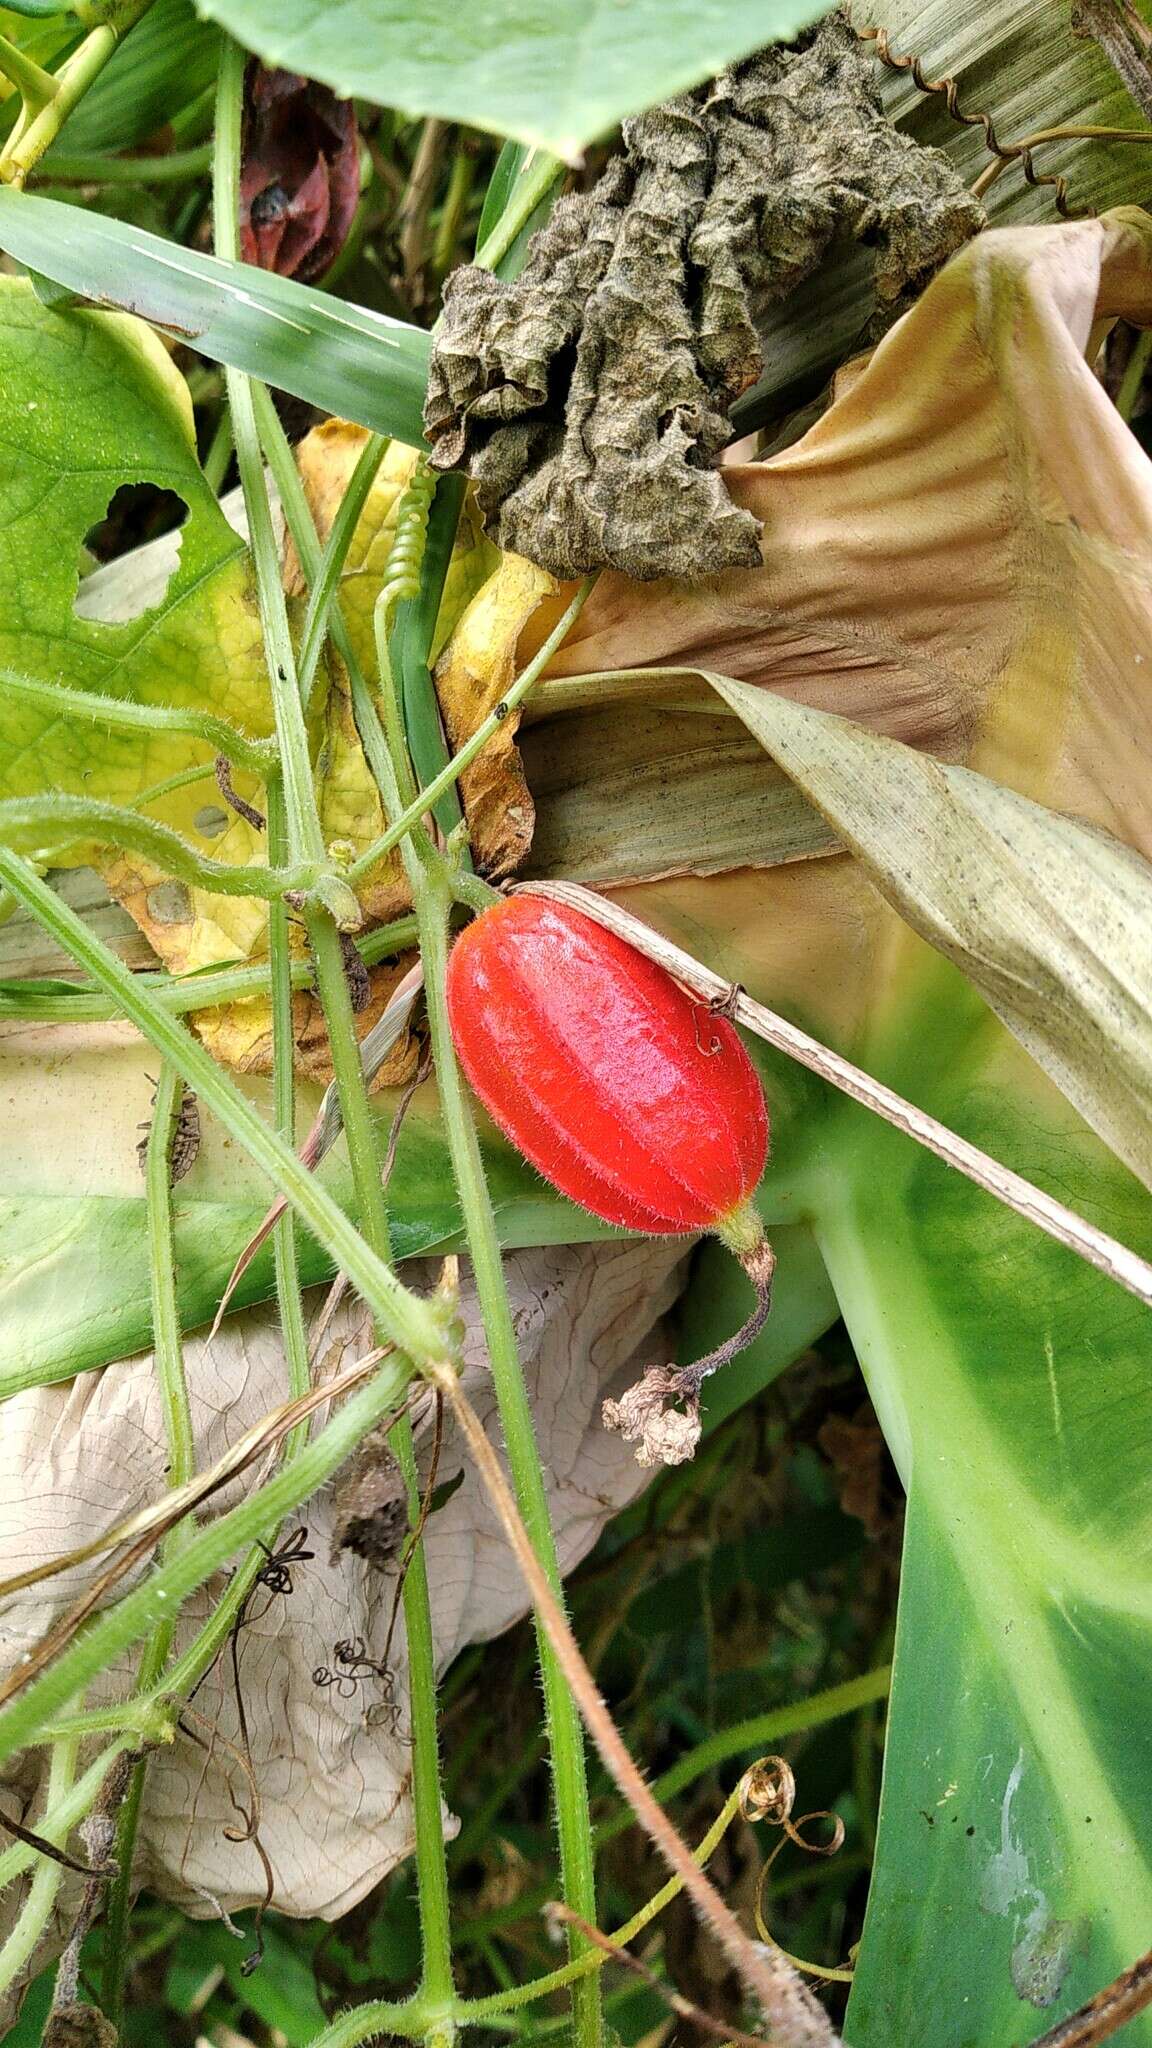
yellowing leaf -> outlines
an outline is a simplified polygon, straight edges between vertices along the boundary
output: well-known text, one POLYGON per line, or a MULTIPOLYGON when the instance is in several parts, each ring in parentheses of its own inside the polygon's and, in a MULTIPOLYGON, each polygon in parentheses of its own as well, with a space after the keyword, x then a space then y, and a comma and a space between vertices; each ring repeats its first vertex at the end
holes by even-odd
MULTIPOLYGON (((530 624, 534 635, 540 637, 543 616, 551 626, 563 605, 548 603, 563 587, 547 572, 509 553, 463 614, 436 669, 436 689, 452 749, 458 749, 499 702, 516 677, 520 642, 530 624)), ((504 877, 518 868, 531 843, 535 813, 514 739, 519 717, 511 715, 461 778, 461 790, 472 841, 485 874, 504 877)))
MULTIPOLYGON (((44 308, 26 281, 0 277, 0 385, 4 393, 5 451, 0 477, 0 562, 7 599, 0 625, 0 663, 31 677, 138 702, 210 710, 250 734, 268 733, 272 719, 246 550, 223 516, 197 464, 187 390, 161 344, 143 324, 124 315, 44 308), (83 545, 121 486, 143 483, 173 492, 187 508, 175 566, 164 594, 131 618, 113 620, 76 610, 83 545)), ((173 794, 159 815, 208 851, 216 850, 194 821, 207 804, 218 809, 209 742, 166 733, 117 733, 7 694, 0 703, 0 795, 17 796, 47 788, 130 804, 155 783, 200 764, 205 780, 173 794)))

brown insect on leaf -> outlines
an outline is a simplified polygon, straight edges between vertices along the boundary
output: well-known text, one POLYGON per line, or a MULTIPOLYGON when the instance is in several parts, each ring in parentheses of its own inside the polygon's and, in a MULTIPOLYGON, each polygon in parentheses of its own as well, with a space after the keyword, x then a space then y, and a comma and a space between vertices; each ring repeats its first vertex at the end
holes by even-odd
MULTIPOLYGON (((185 1085, 182 1091, 180 1107, 173 1130, 170 1155, 170 1180, 174 1187, 191 1169, 199 1154, 201 1142, 201 1124, 198 1100, 193 1091, 185 1085)), ((137 1127, 144 1133, 137 1145, 137 1156, 142 1174, 146 1171, 147 1155, 151 1134, 151 1121, 146 1121, 137 1127)), ((155 1088, 151 1099, 155 1102, 155 1088)))
POLYGON ((326 272, 344 245, 359 199, 359 157, 355 112, 351 101, 340 99, 328 88, 288 71, 267 68, 254 60, 246 74, 240 193, 240 250, 245 261, 286 276, 309 280, 326 272))
POLYGON ((516 282, 506 282, 472 265, 450 277, 431 363, 424 422, 437 468, 467 467, 494 539, 564 580, 608 565, 639 581, 761 566, 760 521, 730 497, 716 465, 729 436, 728 409, 762 372, 758 319, 815 270, 834 237, 847 234, 873 247, 876 296, 889 315, 980 227, 985 217, 941 152, 921 147, 893 127, 881 108, 873 65, 843 16, 834 13, 788 47, 772 47, 703 86, 623 124, 624 147, 591 192, 561 199, 516 282))
POLYGON ((393 1561, 409 1525, 409 1502, 402 1473, 387 1441, 387 1430, 380 1429, 368 1436, 345 1468, 335 1492, 334 1554, 347 1548, 381 1569, 393 1561))

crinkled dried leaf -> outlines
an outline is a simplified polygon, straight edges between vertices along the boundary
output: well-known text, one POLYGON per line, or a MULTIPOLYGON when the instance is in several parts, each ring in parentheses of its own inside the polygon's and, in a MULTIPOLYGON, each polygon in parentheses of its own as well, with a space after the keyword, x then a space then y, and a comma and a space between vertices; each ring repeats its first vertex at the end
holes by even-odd
MULTIPOLYGON (((261 1839, 274 1867, 276 1908, 291 1914, 337 1917, 381 1879, 412 1847, 403 1629, 394 1648, 393 1686, 368 1675, 356 1687, 316 1686, 313 1671, 337 1664, 336 1644, 360 1635, 368 1657, 381 1652, 395 1593, 395 1569, 377 1572, 347 1550, 333 1557, 334 1502, 326 1492, 301 1511, 313 1559, 292 1569, 292 1595, 260 1599, 241 1641, 241 1675, 255 1771, 262 1795, 261 1839)), ((591 1546, 608 1516, 632 1498, 642 1480, 627 1449, 600 1428, 599 1402, 668 1347, 658 1319, 675 1296, 687 1256, 683 1244, 666 1241, 516 1253, 507 1262, 517 1326, 546 1469, 562 1567, 569 1570, 591 1546)), ((16 1397, 6 1405, 0 1490, 0 1572, 12 1574, 79 1544, 165 1492, 166 1451, 159 1395, 151 1358, 146 1354, 104 1373, 16 1397)), ((252 1846, 228 1841, 230 1758, 221 1746, 204 1773, 205 1752, 182 1736, 150 1761, 137 1852, 137 1877, 197 1917, 213 1911, 200 1886, 231 1909, 263 1897, 263 1870, 252 1846)), ((499 1632, 527 1610, 523 1582, 481 1485, 448 1424, 439 1468, 442 1481, 466 1468, 463 1482, 430 1519, 426 1535, 438 1662, 443 1668, 464 1644, 499 1632)), ((233 1317, 215 1343, 185 1343, 198 1464, 204 1467, 284 1396, 282 1346, 273 1310, 233 1317)), ((98 1560, 7 1601, 0 1626, 7 1665, 84 1589, 98 1560)), ((496 1442, 499 1435, 479 1311, 467 1280, 464 1291, 466 1382, 496 1442)), ((233 1743, 239 1736, 230 1672, 225 1662, 197 1692, 196 1711, 233 1743)), ((339 1312, 322 1365, 330 1374, 351 1364, 371 1343, 359 1308, 339 1312)), ((8 1811, 29 1813, 42 1751, 8 1783, 8 1811)), ((221 1584, 208 1584, 183 1613, 179 1636, 185 1640, 219 1597, 221 1584)), ((133 1683, 131 1656, 89 1697, 115 1699, 133 1683)), ((209 1513, 226 1511, 254 1481, 251 1471, 213 1499, 209 1513)), ((427 1412, 418 1431, 425 1467, 430 1444, 427 1412)))
POLYGON ((590 193, 561 200, 514 283, 472 266, 450 278, 431 360, 425 422, 437 466, 468 465, 488 525, 501 545, 568 579, 608 564, 636 578, 695 577, 759 562, 759 526, 751 512, 728 496, 714 464, 729 437, 727 410, 763 368, 756 318, 811 273, 837 234, 855 235, 878 249, 875 287, 888 305, 933 270, 982 224, 983 215, 939 154, 921 150, 882 116, 870 58, 838 13, 788 47, 769 49, 702 88, 625 124, 625 147, 590 193))

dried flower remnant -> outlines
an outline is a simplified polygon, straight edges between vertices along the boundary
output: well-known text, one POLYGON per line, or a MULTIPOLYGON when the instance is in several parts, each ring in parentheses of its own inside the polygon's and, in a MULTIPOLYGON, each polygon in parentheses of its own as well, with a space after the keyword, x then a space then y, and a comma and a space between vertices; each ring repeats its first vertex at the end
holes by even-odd
POLYGON ((359 163, 355 112, 351 101, 340 99, 326 87, 285 70, 267 69, 256 60, 247 68, 240 190, 240 250, 245 261, 286 276, 309 280, 327 271, 343 246, 359 199, 359 163))
POLYGON ((940 152, 920 147, 889 124, 878 98, 873 66, 844 18, 837 13, 788 47, 772 47, 712 82, 624 124, 624 149, 591 193, 562 199, 515 283, 470 266, 450 277, 432 359, 424 422, 437 467, 467 466, 497 543, 566 579, 609 565, 636 579, 695 577, 760 562, 760 521, 731 501, 715 462, 729 437, 727 410, 763 369, 756 319, 814 270, 834 236, 848 233, 876 249, 875 286, 883 307, 894 308, 983 224, 984 215, 940 152))

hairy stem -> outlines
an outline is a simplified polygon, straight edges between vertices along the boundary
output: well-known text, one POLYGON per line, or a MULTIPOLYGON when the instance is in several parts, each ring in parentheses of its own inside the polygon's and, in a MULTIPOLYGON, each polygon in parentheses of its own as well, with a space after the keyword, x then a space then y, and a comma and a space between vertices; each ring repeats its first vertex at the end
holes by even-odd
MULTIPOLYGON (((282 901, 270 906, 268 924, 269 965, 271 989, 274 1124, 280 1136, 294 1149, 296 1140, 295 1087, 295 1044, 287 909, 282 901)), ((290 1396, 304 1395, 310 1383, 308 1346, 297 1257, 295 1216, 287 1208, 274 1226, 273 1243, 276 1293, 290 1396)), ((278 779, 267 785, 269 856, 280 858, 287 840, 282 792, 278 779)), ((307 1435, 304 1423, 289 1437, 285 1453, 289 1459, 307 1435)))
MULTIPOLYGON (((493 1212, 470 1106, 463 1087, 448 1024, 444 987, 448 941, 448 893, 440 878, 429 878, 409 853, 409 869, 421 931, 429 1019, 442 1112, 460 1198, 510 1468, 535 1558, 557 1604, 563 1596, 545 1482, 521 1368, 493 1212)), ((583 1919, 596 1920, 595 1873, 583 1742, 577 1709, 547 1630, 538 1626, 538 1646, 551 1760, 564 1896, 583 1919)), ((573 2040, 578 2048, 596 2048, 603 2035, 596 1978, 580 1978, 573 1986, 573 2040)), ((587 1944, 576 1930, 568 1929, 572 1960, 584 1953, 587 1944)))
MULTIPOLYGON (((146 1184, 154 1361, 164 1421, 169 1485, 175 1489, 186 1484, 194 1472, 194 1441, 176 1294, 170 1171, 173 1135, 183 1096, 183 1084, 173 1067, 166 1062, 160 1070, 146 1155, 146 1184)), ((147 1764, 144 1759, 135 1766, 119 1814, 116 1842, 117 1873, 108 1890, 103 2005, 114 2025, 120 2026, 124 2001, 134 1849, 147 1764)), ((170 1653, 176 1618, 175 1611, 165 1614, 144 1649, 136 1684, 137 1695, 150 1693, 170 1653)), ((167 1535, 163 1555, 174 1555, 184 1542, 188 1524, 178 1523, 167 1535)))
POLYGON ((584 580, 556 626, 495 709, 480 724, 455 755, 402 812, 379 839, 348 870, 348 879, 354 883, 408 835, 414 825, 427 815, 483 749, 536 683, 578 616, 596 579, 590 576, 584 580))
POLYGON ((72 687, 24 674, 5 666, 0 668, 0 685, 6 697, 31 703, 55 716, 75 717, 117 732, 202 739, 236 764, 263 776, 276 761, 273 743, 243 734, 226 720, 190 707, 159 706, 72 687))
POLYGON ((135 850, 162 870, 193 887, 234 897, 273 899, 287 890, 306 890, 315 885, 317 863, 298 863, 281 869, 222 863, 201 854, 171 829, 115 804, 63 794, 0 800, 0 837, 7 843, 35 839, 31 851, 43 862, 53 853, 89 841, 102 845, 135 850))
MULTIPOLYGON (((182 1015, 226 1003, 270 994, 269 963, 258 961, 251 964, 203 970, 180 976, 157 972, 134 975, 136 985, 147 989, 170 1015, 182 1015)), ((109 1020, 121 1014, 114 1003, 96 989, 59 983, 17 979, 0 982, 0 1018, 65 1022, 109 1020)), ((415 946, 417 935, 416 920, 410 915, 359 937, 355 944, 366 966, 415 946)), ((313 970, 306 960, 289 959, 288 974, 293 991, 311 987, 313 970)))
POLYGON ((323 646, 329 631, 331 612, 349 549, 361 515, 390 444, 389 438, 373 433, 368 438, 342 496, 316 574, 306 570, 311 586, 298 657, 299 689, 306 709, 310 705, 323 646))
MULTIPOLYGON (((34 1873, 27 1897, 12 1930, 0 1951, 0 1997, 4 1994, 26 1968, 50 1922, 64 1873, 60 1863, 41 1855, 34 1873)), ((52 1812, 73 1788, 79 1743, 74 1739, 56 1744, 52 1752, 45 1802, 48 1813, 37 1831, 56 1848, 62 1847, 68 1836, 52 1812)))
MULTIPOLYGON (((425 1557, 422 1542, 412 1549, 403 1583, 403 1603, 408 1652, 417 1879, 424 1963, 423 1995, 431 2004, 447 2006, 453 1993, 447 1872, 443 1833, 437 1720, 435 1651, 425 1557)), ((318 986, 330 1032, 333 1062, 357 1203, 365 1236, 377 1253, 390 1251, 390 1235, 376 1128, 370 1112, 339 943, 330 921, 320 915, 309 925, 318 986)), ((409 1492, 410 1516, 415 1519, 419 1505, 415 1455, 410 1422, 405 1415, 389 1435, 409 1492)))

